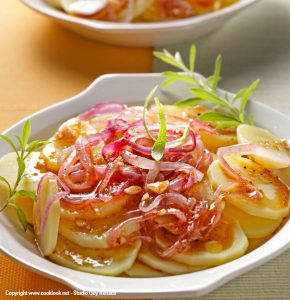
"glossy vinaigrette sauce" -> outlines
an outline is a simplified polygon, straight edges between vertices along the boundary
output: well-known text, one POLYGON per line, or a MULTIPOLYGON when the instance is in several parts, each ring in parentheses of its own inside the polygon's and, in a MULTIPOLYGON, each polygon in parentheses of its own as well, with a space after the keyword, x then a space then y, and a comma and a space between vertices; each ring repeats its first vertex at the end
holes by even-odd
POLYGON ((200 113, 212 110, 201 106, 188 107, 164 106, 166 121, 166 142, 163 154, 159 160, 153 159, 153 148, 160 129, 156 107, 152 106, 147 113, 147 129, 143 122, 143 107, 130 107, 116 103, 101 103, 63 124, 33 161, 28 169, 26 180, 31 185, 35 171, 38 175, 37 199, 30 222, 34 227, 37 243, 42 254, 58 264, 85 272, 113 276, 149 277, 153 274, 160 276, 166 276, 191 272, 219 265, 235 259, 261 245, 277 231, 289 214, 289 189, 279 172, 280 168, 288 163, 289 147, 268 132, 266 136, 277 142, 254 142, 252 132, 263 129, 247 125, 217 130, 215 122, 203 122, 198 119, 200 113), (247 143, 237 143, 247 139, 247 143))

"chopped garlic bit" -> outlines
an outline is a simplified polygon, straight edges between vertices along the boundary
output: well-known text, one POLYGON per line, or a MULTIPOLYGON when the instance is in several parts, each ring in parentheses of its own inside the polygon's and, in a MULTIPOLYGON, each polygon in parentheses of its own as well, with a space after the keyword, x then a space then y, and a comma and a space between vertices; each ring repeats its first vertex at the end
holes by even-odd
POLYGON ((147 183, 147 187, 148 189, 156 194, 161 194, 167 189, 169 185, 169 181, 167 180, 165 181, 160 181, 148 184, 147 183))
POLYGON ((145 193, 142 197, 141 201, 144 202, 142 201, 146 202, 150 197, 151 196, 147 193, 145 193))
POLYGON ((127 188, 123 191, 127 194, 132 195, 134 195, 140 193, 142 190, 143 189, 139 186, 131 186, 127 188))
POLYGON ((81 228, 81 227, 85 227, 87 225, 86 221, 81 219, 77 219, 75 222, 77 226, 81 228))
POLYGON ((167 210, 165 209, 161 209, 161 210, 157 212, 158 217, 159 216, 162 216, 166 214, 167 214, 167 210))

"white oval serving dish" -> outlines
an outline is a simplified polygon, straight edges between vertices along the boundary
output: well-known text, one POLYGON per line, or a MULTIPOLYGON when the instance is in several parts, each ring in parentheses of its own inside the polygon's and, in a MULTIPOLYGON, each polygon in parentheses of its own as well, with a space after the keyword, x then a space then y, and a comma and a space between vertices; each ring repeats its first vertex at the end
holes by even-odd
MULTIPOLYGON (((0 249, 9 256, 30 269, 45 276, 65 284, 76 290, 95 295, 100 292, 103 297, 109 297, 108 292, 115 298, 136 298, 193 297, 208 293, 228 281, 266 262, 282 253, 290 246, 290 222, 289 220, 277 234, 262 246, 238 259, 222 265, 194 273, 168 277, 139 279, 135 278, 109 277, 90 274, 69 269, 56 264, 42 257, 39 253, 34 244, 32 237, 28 235, 24 235, 22 231, 14 226, 4 214, 0 214, 0 249)), ((108 75, 100 77, 88 88, 77 96, 47 108, 26 118, 32 122, 32 138, 48 138, 61 122, 85 110, 98 102, 111 101, 117 101, 131 105, 138 103, 142 105, 149 91, 157 84, 161 83, 163 79, 160 74, 134 74, 126 75, 108 75)), ((284 138, 290 139, 290 118, 262 104, 253 101, 249 102, 249 112, 255 116, 256 123, 270 130, 277 135, 284 138)), ((159 95, 161 100, 183 98, 187 94, 179 92, 185 89, 173 84, 165 93, 159 95)), ((25 120, 22 120, 4 133, 11 135, 20 132, 25 120)), ((0 156, 10 151, 9 147, 0 139, 0 156)))
POLYGON ((120 46, 135 47, 161 46, 189 41, 192 41, 214 30, 224 23, 235 14, 259 0, 242 0, 230 6, 218 11, 194 17, 173 21, 145 23, 125 23, 107 22, 81 18, 69 15, 61 11, 50 6, 42 0, 20 0, 25 4, 31 8, 55 20, 67 28, 81 35, 97 41, 120 46))

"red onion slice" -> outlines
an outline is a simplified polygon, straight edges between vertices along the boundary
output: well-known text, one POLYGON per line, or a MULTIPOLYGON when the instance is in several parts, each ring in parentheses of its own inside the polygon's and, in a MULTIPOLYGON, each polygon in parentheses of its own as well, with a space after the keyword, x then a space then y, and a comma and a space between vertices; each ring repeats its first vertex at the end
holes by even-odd
POLYGON ((98 193, 101 194, 105 189, 109 183, 111 178, 114 174, 116 171, 118 167, 117 161, 116 160, 112 162, 110 162, 108 163, 107 170, 106 174, 100 185, 98 189, 98 193))
MULTIPOLYGON (((44 212, 43 217, 40 224, 40 234, 43 233, 43 232, 45 229, 47 221, 51 208, 55 202, 60 201, 60 200, 65 198, 68 194, 67 192, 59 192, 52 197, 47 204, 47 205, 44 212)), ((36 201, 40 202, 39 199, 36 201)))
POLYGON ((144 212, 148 212, 158 208, 161 203, 165 201, 165 204, 173 204, 177 205, 182 208, 182 209, 187 210, 195 204, 195 199, 191 198, 189 198, 189 199, 182 195, 178 193, 166 193, 158 196, 154 199, 152 203, 147 206, 144 206, 144 202, 141 202, 139 207, 140 211, 144 212))
POLYGON ((217 130, 205 123, 196 119, 190 119, 190 124, 193 131, 202 132, 206 132, 210 134, 216 135, 220 135, 220 134, 217 130))
POLYGON ((107 161, 111 161, 117 158, 118 157, 121 150, 126 144, 126 142, 124 138, 121 138, 111 143, 105 145, 102 149, 102 154, 103 158, 107 161))
POLYGON ((180 162, 158 162, 158 164, 154 161, 134 154, 126 150, 122 150, 124 151, 121 151, 121 155, 126 162, 132 165, 140 168, 143 169, 149 170, 159 168, 160 171, 177 171, 191 173, 195 176, 195 182, 199 182, 203 179, 204 174, 194 167, 188 164, 180 162))
POLYGON ((117 113, 118 113, 122 111, 126 108, 126 106, 120 103, 110 102, 103 102, 105 103, 100 103, 91 108, 86 112, 79 115, 79 119, 84 120, 88 120, 95 116, 104 114, 117 113))

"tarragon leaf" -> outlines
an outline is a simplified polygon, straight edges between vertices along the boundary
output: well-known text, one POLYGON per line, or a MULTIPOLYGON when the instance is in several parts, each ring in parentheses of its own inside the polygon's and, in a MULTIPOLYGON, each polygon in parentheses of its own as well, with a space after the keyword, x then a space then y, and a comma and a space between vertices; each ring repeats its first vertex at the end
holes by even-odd
POLYGON ((160 123, 160 129, 158 135, 158 137, 153 146, 152 151, 152 156, 156 161, 160 161, 162 158, 164 154, 166 143, 166 137, 167 131, 166 126, 166 122, 164 110, 158 98, 156 96, 154 99, 156 104, 158 108, 159 117, 160 123))
POLYGON ((229 122, 224 122, 220 124, 217 127, 216 125, 216 129, 223 129, 231 127, 236 127, 242 124, 240 123, 242 122, 234 121, 227 121, 229 122))
POLYGON ((181 81, 194 84, 194 85, 198 85, 198 83, 194 78, 187 75, 185 75, 170 71, 166 71, 168 72, 163 72, 162 75, 168 78, 173 79, 176 81, 178 80, 181 81))
POLYGON ((214 72, 213 77, 212 87, 215 92, 217 92, 218 84, 221 79, 220 75, 221 71, 222 58, 221 55, 218 55, 217 59, 216 59, 214 72))
POLYGON ((198 118, 199 120, 204 121, 237 121, 233 116, 218 112, 204 112, 206 113, 202 113, 198 118))
POLYGON ((24 124, 22 132, 22 149, 25 150, 27 143, 28 143, 31 132, 31 125, 29 120, 27 120, 24 124))
POLYGON ((190 71, 193 73, 195 69, 196 53, 196 47, 195 45, 191 45, 190 50, 190 56, 189 54, 190 60, 190 71))
POLYGON ((23 151, 22 144, 23 144, 22 139, 19 135, 15 134, 14 136, 18 141, 19 145, 23 151))
POLYGON ((181 56, 179 52, 176 52, 174 57, 176 61, 177 62, 180 69, 186 72, 188 70, 184 64, 184 63, 181 56))
POLYGON ((187 99, 182 99, 176 102, 175 105, 178 106, 191 106, 196 105, 204 101, 199 98, 185 98, 187 99))
POLYGON ((156 141, 156 139, 151 133, 147 125, 146 117, 146 113, 148 105, 150 101, 156 92, 158 88, 158 86, 155 86, 149 94, 146 99, 144 104, 143 115, 143 124, 146 131, 149 137, 154 141, 156 141))
POLYGON ((162 82, 160 86, 162 88, 166 88, 164 87, 168 86, 178 80, 174 78, 168 78, 162 82))
POLYGON ((0 138, 2 138, 4 140, 10 145, 17 155, 18 156, 19 156, 18 151, 13 142, 8 136, 1 134, 0 133, 0 138))
POLYGON ((8 206, 9 206, 13 207, 16 210, 17 216, 22 226, 24 231, 27 231, 28 225, 26 216, 22 209, 15 204, 16 203, 10 202, 9 201, 8 206))
POLYGON ((209 101, 223 106, 225 105, 225 100, 224 100, 216 95, 208 91, 202 89, 192 88, 189 90, 197 97, 205 101, 209 101))
POLYGON ((168 64, 169 64, 177 68, 182 70, 183 71, 187 71, 187 69, 183 66, 177 61, 176 61, 175 57, 172 56, 168 51, 164 50, 164 53, 155 51, 154 53, 153 51, 153 55, 157 58, 168 64))
POLYGON ((239 90, 236 94, 232 101, 233 103, 237 101, 238 100, 243 97, 247 90, 247 88, 242 88, 244 89, 239 90))
POLYGON ((23 157, 26 158, 32 153, 30 152, 33 152, 37 151, 46 145, 51 143, 51 141, 34 141, 32 142, 26 146, 26 148, 27 154, 23 157))
POLYGON ((12 189, 10 183, 2 176, 0 176, 0 181, 4 182, 8 187, 9 189, 9 193, 11 196, 12 193, 12 189))
POLYGON ((250 97, 258 85, 260 81, 260 79, 257 79, 248 87, 241 98, 240 107, 241 117, 241 121, 243 122, 245 121, 245 117, 244 115, 246 106, 248 102, 250 97))
POLYGON ((250 125, 254 125, 254 117, 251 115, 249 118, 249 123, 250 125))
POLYGON ((18 169, 18 177, 21 177, 23 174, 25 170, 25 164, 24 160, 18 157, 17 159, 18 169))
POLYGON ((25 213, 23 211, 20 207, 16 206, 15 208, 17 213, 18 218, 22 226, 24 231, 27 231, 28 225, 25 213))
POLYGON ((35 193, 31 191, 24 190, 21 190, 17 191, 14 195, 14 197, 28 197, 32 199, 34 201, 36 201, 37 197, 35 193))

